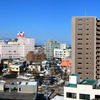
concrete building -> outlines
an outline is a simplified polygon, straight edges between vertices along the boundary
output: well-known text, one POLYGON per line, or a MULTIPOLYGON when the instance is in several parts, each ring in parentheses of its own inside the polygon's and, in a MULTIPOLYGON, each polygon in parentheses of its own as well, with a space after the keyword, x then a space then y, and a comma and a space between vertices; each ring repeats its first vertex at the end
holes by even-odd
POLYGON ((34 39, 30 38, 22 37, 17 37, 17 39, 8 40, 7 42, 4 42, 4 40, 0 40, 0 58, 3 59, 18 58, 25 58, 27 54, 29 51, 33 51, 34 49, 34 39))
POLYGON ((48 40, 48 41, 45 45, 44 50, 45 48, 44 53, 45 53, 47 58, 53 58, 54 56, 54 49, 56 48, 60 48, 60 44, 53 40, 48 40))
POLYGON ((73 17, 72 20, 72 73, 76 73, 81 75, 79 76, 83 79, 85 78, 94 79, 99 79, 100 77, 100 67, 99 69, 100 65, 100 20, 95 16, 84 16, 82 17, 73 17))
POLYGON ((31 51, 30 52, 29 51, 26 57, 26 58, 28 61, 37 62, 41 62, 45 60, 46 59, 46 55, 43 53, 35 53, 31 51))
POLYGON ((64 48, 66 49, 61 48, 59 49, 54 49, 54 57, 57 58, 65 59, 71 56, 71 49, 64 48))
POLYGON ((64 86, 64 100, 100 100, 100 80, 89 79, 85 79, 81 81, 80 82, 80 78, 79 75, 75 74, 72 74, 69 78, 69 83, 64 86))
POLYGON ((67 75, 71 74, 71 67, 72 59, 62 59, 61 62, 61 66, 65 68, 66 72, 67 75))
POLYGON ((18 93, 37 93, 37 88, 38 90, 37 86, 37 82, 20 82, 18 86, 18 93))

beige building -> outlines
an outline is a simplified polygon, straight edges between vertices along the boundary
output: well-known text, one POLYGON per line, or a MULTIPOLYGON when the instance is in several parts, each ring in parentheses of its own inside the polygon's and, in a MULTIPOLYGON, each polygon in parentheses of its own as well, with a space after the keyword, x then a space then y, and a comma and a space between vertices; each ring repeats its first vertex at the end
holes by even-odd
POLYGON ((73 17, 72 20, 72 73, 76 73, 81 75, 79 76, 83 79, 86 78, 93 79, 97 79, 95 78, 99 79, 100 77, 100 67, 99 69, 100 65, 100 20, 95 16, 85 16, 87 17, 83 16, 85 17, 73 17))

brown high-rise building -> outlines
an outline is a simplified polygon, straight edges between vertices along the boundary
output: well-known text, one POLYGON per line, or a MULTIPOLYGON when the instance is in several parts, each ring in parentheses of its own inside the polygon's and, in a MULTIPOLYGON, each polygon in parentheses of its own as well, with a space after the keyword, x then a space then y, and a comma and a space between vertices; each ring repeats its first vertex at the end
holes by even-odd
POLYGON ((72 73, 76 73, 81 75, 79 76, 83 79, 86 78, 95 79, 99 79, 100 77, 100 20, 98 20, 96 16, 85 16, 87 17, 83 16, 85 17, 73 17, 72 20, 72 73))

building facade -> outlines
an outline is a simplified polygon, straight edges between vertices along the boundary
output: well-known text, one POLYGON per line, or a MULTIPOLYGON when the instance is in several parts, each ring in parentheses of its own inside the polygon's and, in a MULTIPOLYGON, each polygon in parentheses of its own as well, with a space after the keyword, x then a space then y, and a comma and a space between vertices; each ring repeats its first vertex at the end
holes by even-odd
POLYGON ((80 78, 77 74, 73 74, 69 76, 69 83, 67 83, 64 87, 64 100, 100 100, 100 80, 89 79, 85 79, 81 81, 80 82, 80 78))
POLYGON ((46 43, 44 48, 46 49, 44 51, 46 55, 46 58, 53 58, 54 56, 54 49, 56 48, 60 48, 60 44, 53 40, 48 40, 48 42, 46 43))
POLYGON ((71 56, 71 49, 66 49, 68 48, 64 49, 54 49, 54 57, 57 58, 65 59, 71 56))
POLYGON ((3 59, 7 59, 12 58, 10 59, 15 58, 25 58, 27 54, 29 51, 33 51, 34 49, 34 39, 30 38, 22 37, 17 37, 17 39, 8 40, 5 44, 4 40, 0 40, 0 58, 3 59))
POLYGON ((93 79, 97 79, 95 78, 99 79, 100 77, 100 20, 95 16, 88 16, 84 17, 73 17, 72 20, 72 73, 76 73, 81 75, 79 76, 83 79, 86 78, 93 79))

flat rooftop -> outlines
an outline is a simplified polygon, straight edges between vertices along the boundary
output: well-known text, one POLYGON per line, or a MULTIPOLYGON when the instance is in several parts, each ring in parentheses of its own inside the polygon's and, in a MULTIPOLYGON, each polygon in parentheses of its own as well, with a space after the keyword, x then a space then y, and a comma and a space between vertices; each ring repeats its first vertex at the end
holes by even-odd
POLYGON ((75 87, 76 89, 77 85, 78 84, 69 84, 71 83, 67 84, 66 83, 65 87, 75 87))
POLYGON ((88 85, 92 85, 97 81, 93 79, 84 79, 84 80, 79 83, 79 84, 88 85))

